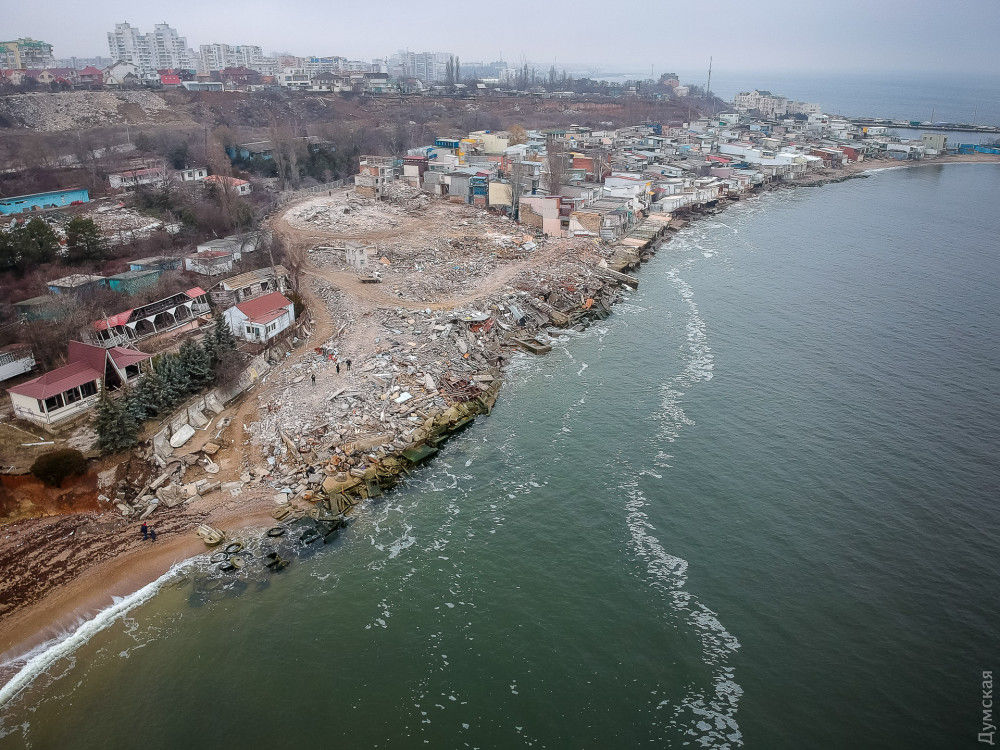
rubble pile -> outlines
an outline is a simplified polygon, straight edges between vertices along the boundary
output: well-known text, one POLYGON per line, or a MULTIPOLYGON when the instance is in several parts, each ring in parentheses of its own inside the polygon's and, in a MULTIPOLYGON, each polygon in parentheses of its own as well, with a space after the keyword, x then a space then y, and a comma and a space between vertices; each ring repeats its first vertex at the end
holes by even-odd
POLYGON ((16 94, 0 98, 0 115, 8 121, 29 129, 48 132, 75 130, 141 121, 159 122, 177 121, 183 117, 170 108, 162 97, 152 92, 143 90, 123 91, 76 91, 49 93, 16 94))
POLYGON ((103 205, 83 215, 93 220, 100 230, 103 237, 112 245, 129 243, 137 240, 146 238, 158 231, 165 229, 172 232, 179 230, 179 226, 167 225, 160 221, 152 219, 120 203, 112 203, 103 205))

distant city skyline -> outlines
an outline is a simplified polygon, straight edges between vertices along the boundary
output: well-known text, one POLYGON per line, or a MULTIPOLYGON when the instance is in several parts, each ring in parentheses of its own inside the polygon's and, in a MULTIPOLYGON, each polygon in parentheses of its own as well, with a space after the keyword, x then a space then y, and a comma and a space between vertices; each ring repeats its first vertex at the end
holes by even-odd
POLYGON ((845 0, 834 7, 782 0, 763 0, 752 5, 725 0, 710 7, 650 0, 615 5, 582 0, 567 14, 562 5, 509 1, 497 6, 477 5, 454 14, 454 5, 433 0, 419 4, 390 0, 379 3, 324 3, 314 0, 281 3, 220 1, 212 4, 180 0, 168 6, 143 6, 121 0, 96 0, 83 12, 66 0, 52 0, 44 6, 21 4, 6 9, 4 26, 9 37, 29 36, 52 43, 56 58, 107 55, 107 32, 123 21, 148 30, 158 23, 171 24, 192 48, 211 43, 260 45, 267 54, 337 55, 364 60, 385 57, 398 50, 451 52, 471 62, 504 59, 513 66, 525 59, 537 66, 593 70, 609 75, 628 72, 702 69, 711 54, 720 70, 878 71, 995 71, 994 41, 1000 32, 1000 17, 995 0, 973 0, 962 7, 962 23, 955 22, 954 10, 941 6, 918 7, 903 0, 885 0, 874 7, 863 0, 845 0))

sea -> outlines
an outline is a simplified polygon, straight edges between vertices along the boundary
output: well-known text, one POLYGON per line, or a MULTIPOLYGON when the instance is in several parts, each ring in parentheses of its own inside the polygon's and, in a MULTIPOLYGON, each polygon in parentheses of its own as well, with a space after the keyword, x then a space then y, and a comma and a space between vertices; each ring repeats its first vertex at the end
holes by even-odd
MULTIPOLYGON (((738 92, 756 89, 767 90, 790 99, 818 103, 825 112, 851 117, 870 117, 936 123, 945 122, 1000 126, 1000 75, 993 71, 963 73, 876 71, 813 73, 792 70, 760 71, 734 70, 718 64, 712 71, 711 92, 729 103, 738 92)), ((985 143, 1000 139, 1000 134, 947 132, 949 143, 985 143)), ((707 86, 707 63, 704 70, 676 70, 682 83, 707 86)), ((616 82, 650 78, 649 71, 637 70, 599 77, 616 82)), ((904 138, 919 138, 923 130, 901 129, 890 131, 904 138)))
POLYGON ((781 190, 739 202, 678 232, 640 272, 641 283, 606 320, 560 339, 547 357, 517 356, 492 416, 479 418, 400 488, 357 512, 355 521, 333 544, 314 546, 275 575, 253 562, 237 575, 218 573, 204 557, 191 561, 33 654, 16 679, 0 690, 0 748, 348 747, 353 748, 955 748, 975 745, 982 728, 982 672, 1000 667, 1000 505, 1000 246, 1000 164, 949 164, 885 170, 838 184, 781 190))

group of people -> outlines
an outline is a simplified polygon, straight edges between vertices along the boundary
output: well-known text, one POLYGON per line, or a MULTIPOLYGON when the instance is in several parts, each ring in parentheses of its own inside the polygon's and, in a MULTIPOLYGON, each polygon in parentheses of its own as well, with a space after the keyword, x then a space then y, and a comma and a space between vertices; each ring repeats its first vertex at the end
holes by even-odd
MULTIPOLYGON (((347 372, 351 372, 352 360, 350 359, 346 359, 345 362, 347 372)), ((336 373, 339 375, 341 371, 340 361, 338 360, 335 365, 336 369, 336 373)), ((316 376, 315 372, 311 372, 311 381, 314 386, 316 382, 316 376)))
POLYGON ((145 521, 141 525, 140 530, 143 540, 147 540, 156 541, 157 535, 156 531, 152 528, 147 525, 145 521))

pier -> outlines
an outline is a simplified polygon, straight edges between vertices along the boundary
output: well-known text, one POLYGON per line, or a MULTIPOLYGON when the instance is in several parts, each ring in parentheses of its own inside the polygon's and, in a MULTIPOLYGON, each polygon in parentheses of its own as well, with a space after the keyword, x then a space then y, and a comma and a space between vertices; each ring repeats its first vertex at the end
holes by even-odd
POLYGON ((963 123, 945 123, 941 122, 933 123, 910 120, 895 120, 875 118, 849 118, 850 122, 858 126, 876 126, 900 129, 911 129, 975 133, 1000 134, 1000 126, 994 125, 978 125, 963 123))

